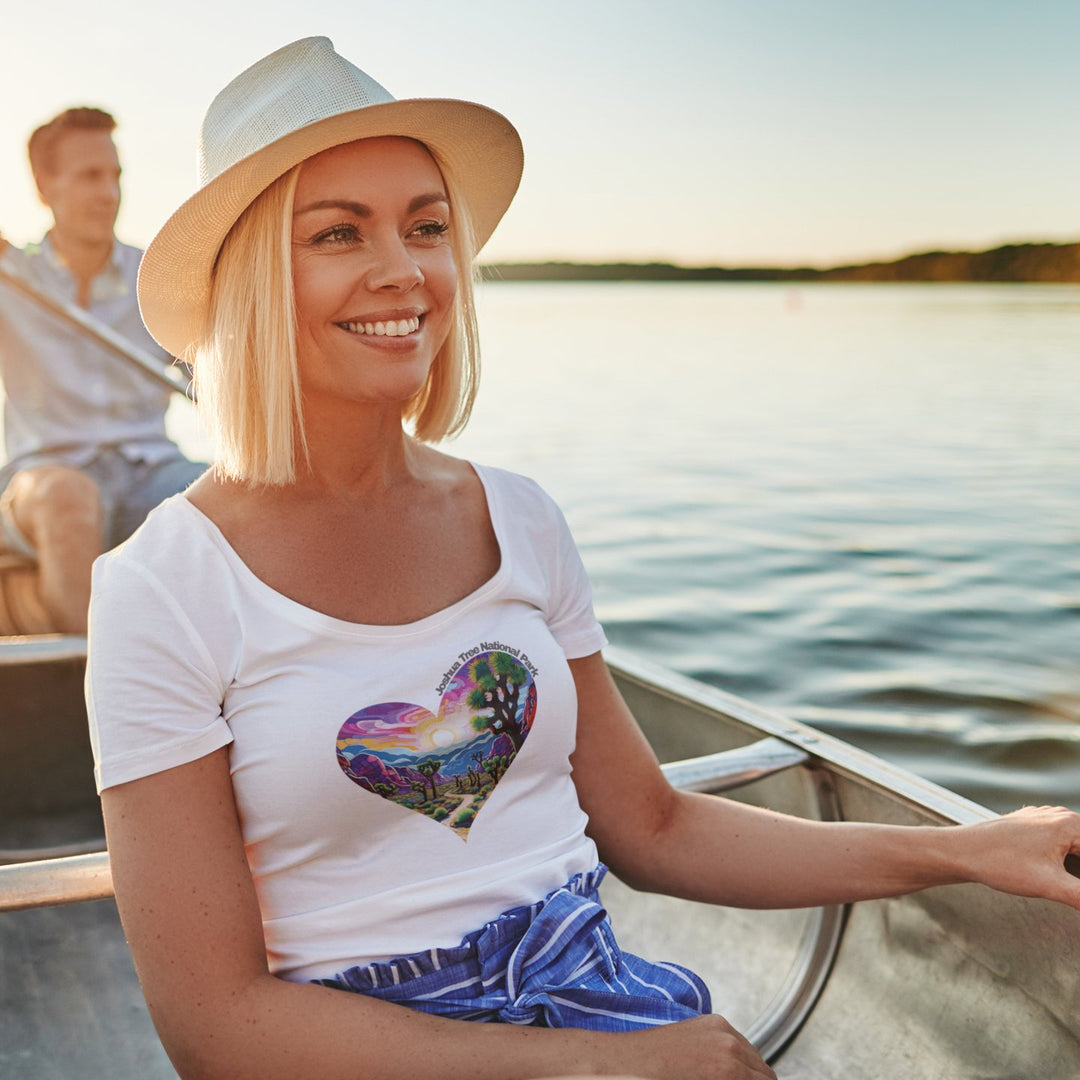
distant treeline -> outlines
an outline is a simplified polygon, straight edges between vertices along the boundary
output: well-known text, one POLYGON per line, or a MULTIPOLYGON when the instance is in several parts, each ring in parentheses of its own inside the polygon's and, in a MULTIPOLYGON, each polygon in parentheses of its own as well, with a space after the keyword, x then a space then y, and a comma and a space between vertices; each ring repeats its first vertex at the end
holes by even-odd
POLYGON ((953 252, 937 251, 909 255, 894 261, 827 268, 796 268, 683 266, 666 263, 580 263, 564 262, 488 264, 480 268, 484 280, 519 281, 567 280, 588 281, 853 281, 876 282, 1015 282, 1080 283, 1080 244, 1025 243, 1007 245, 981 252, 953 252))

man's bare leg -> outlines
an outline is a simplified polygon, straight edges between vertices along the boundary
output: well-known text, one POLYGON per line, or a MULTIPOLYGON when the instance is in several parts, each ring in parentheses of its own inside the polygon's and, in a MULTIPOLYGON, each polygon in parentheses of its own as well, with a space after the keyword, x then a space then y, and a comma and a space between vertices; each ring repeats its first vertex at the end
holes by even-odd
POLYGON ((11 481, 11 508, 16 525, 36 550, 39 569, 39 596, 60 632, 86 634, 92 563, 104 548, 102 511, 97 487, 93 480, 77 470, 60 466, 45 466, 17 473, 11 481))

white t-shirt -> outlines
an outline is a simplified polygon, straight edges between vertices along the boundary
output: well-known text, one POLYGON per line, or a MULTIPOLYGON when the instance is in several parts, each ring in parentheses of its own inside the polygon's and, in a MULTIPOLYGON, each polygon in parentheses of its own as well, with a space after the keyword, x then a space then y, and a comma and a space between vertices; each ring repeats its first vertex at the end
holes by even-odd
POLYGON ((247 853, 259 897, 271 971, 295 981, 329 977, 356 964, 460 943, 462 936, 508 908, 535 901, 598 861, 570 775, 569 756, 575 745, 577 700, 567 660, 592 654, 607 643, 593 614, 587 577, 561 512, 534 482, 501 470, 477 467, 502 557, 497 573, 468 597, 407 626, 369 626, 342 621, 295 603, 256 578, 214 525, 182 495, 164 502, 129 541, 95 563, 86 694, 99 790, 182 764, 230 744, 230 767, 247 853))

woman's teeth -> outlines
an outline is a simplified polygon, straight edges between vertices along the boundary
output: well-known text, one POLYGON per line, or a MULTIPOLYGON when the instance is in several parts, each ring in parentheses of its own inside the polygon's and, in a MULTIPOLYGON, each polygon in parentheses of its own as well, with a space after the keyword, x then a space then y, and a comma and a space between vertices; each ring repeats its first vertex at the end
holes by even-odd
POLYGON ((340 324, 347 330, 353 333, 381 336, 405 336, 418 330, 420 323, 419 317, 412 317, 407 319, 372 322, 352 322, 340 324))

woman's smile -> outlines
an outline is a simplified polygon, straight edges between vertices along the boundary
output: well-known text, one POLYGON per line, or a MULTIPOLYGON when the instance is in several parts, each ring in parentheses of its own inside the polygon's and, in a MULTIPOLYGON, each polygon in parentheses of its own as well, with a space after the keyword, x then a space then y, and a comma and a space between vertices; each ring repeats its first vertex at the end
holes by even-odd
POLYGON ((365 320, 351 320, 337 325, 353 334, 373 336, 404 337, 415 334, 420 328, 420 315, 378 315, 369 317, 365 320))

